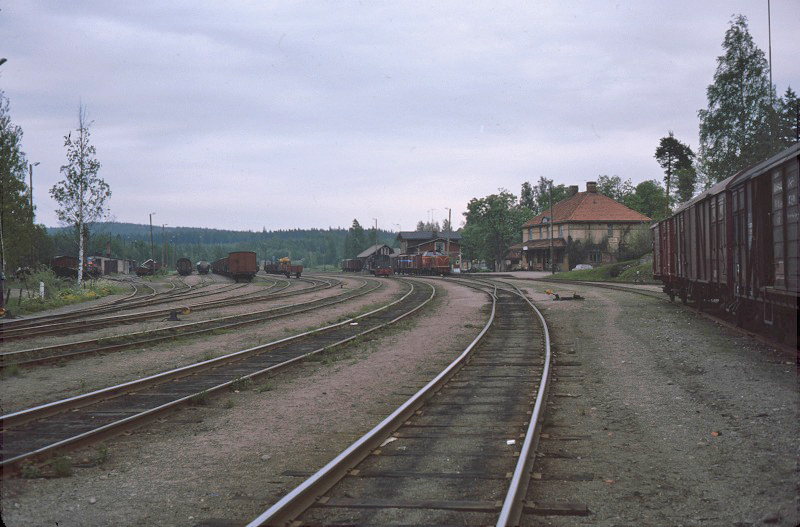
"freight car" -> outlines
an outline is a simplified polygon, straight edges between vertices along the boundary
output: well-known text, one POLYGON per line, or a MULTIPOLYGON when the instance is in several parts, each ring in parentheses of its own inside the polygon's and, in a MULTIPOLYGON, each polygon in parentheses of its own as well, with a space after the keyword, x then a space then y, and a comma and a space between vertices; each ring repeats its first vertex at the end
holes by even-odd
POLYGON ((198 274, 208 274, 210 270, 211 266, 209 262, 201 260, 197 262, 196 267, 198 274))
MULTIPOLYGON (((58 276, 64 278, 77 278, 78 274, 78 258, 70 256, 57 256, 51 259, 50 266, 54 273, 58 276)), ((83 279, 94 278, 100 275, 99 269, 91 262, 88 262, 84 265, 83 274, 83 279)))
POLYGON ((341 268, 343 272, 361 272, 363 269, 363 260, 359 259, 345 259, 341 261, 341 268))
POLYGON ((217 260, 211 263, 211 270, 212 272, 233 278, 236 282, 245 281, 251 281, 258 271, 257 257, 255 252, 247 251, 230 252, 227 257, 217 260))
POLYGON ((394 259, 393 269, 396 274, 425 275, 450 275, 450 261, 449 256, 433 251, 429 251, 421 254, 401 254, 394 259))
POLYGON ((71 256, 57 256, 51 259, 50 266, 53 271, 57 276, 67 278, 77 278, 78 268, 78 259, 71 256))
POLYGON ((182 276, 186 276, 191 275, 193 271, 193 267, 191 261, 187 258, 179 258, 176 263, 176 269, 178 273, 182 276))
POLYGON ((654 252, 653 267, 654 277, 664 282, 664 290, 673 300, 676 295, 685 303, 692 301, 700 308, 715 306, 732 313, 741 326, 768 327, 774 336, 796 338, 798 290, 798 182, 800 178, 800 144, 796 144, 765 161, 743 170, 705 191, 682 206, 670 217, 653 226, 654 252))
POLYGON ((152 259, 148 259, 143 262, 142 265, 136 268, 135 272, 139 277, 144 276, 153 275, 157 271, 161 270, 161 264, 153 261, 152 259))
POLYGON ((264 271, 269 274, 283 274, 288 278, 293 274, 298 279, 301 275, 304 267, 301 265, 292 264, 289 258, 282 258, 277 261, 279 262, 266 261, 264 265, 264 271))

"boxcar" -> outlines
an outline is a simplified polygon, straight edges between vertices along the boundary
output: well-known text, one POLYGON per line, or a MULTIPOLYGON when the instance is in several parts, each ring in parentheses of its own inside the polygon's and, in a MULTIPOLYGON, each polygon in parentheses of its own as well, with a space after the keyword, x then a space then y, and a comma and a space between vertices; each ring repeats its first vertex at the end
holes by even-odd
POLYGON ((798 290, 798 182, 800 170, 800 144, 796 144, 763 162, 741 171, 707 190, 680 207, 672 216, 653 226, 654 253, 653 266, 654 277, 664 282, 664 291, 672 297, 679 296, 684 303, 692 299, 701 308, 708 304, 716 304, 735 315, 739 325, 758 325, 775 327, 774 333, 796 337, 798 290))
POLYGON ((360 259, 345 259, 341 261, 341 268, 343 272, 358 272, 362 271, 363 267, 363 261, 360 259))
POLYGON ((68 278, 77 278, 78 268, 78 259, 71 256, 56 256, 51 261, 50 265, 54 273, 58 276, 68 278))
POLYGON ((187 258, 179 258, 176 263, 176 270, 180 275, 185 276, 192 274, 193 268, 191 261, 187 258))
POLYGON ((258 270, 258 266, 256 253, 251 251, 237 251, 235 252, 230 252, 227 257, 212 262, 211 267, 212 272, 233 278, 236 282, 243 281, 250 281, 254 277, 258 270))
POLYGON ((212 265, 209 262, 201 260, 196 263, 196 267, 198 274, 208 274, 212 265))

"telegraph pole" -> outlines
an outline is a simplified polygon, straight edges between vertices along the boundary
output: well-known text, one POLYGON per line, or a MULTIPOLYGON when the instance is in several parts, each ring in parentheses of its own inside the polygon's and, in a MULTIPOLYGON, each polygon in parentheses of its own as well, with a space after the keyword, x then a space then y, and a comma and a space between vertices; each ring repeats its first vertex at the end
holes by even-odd
POLYGON ((151 270, 154 275, 155 269, 154 250, 153 233, 152 216, 156 214, 155 212, 150 213, 150 230, 151 252, 151 270))
POLYGON ((549 192, 550 212, 549 228, 550 234, 550 248, 551 270, 551 274, 555 274, 554 252, 553 237, 553 199, 552 194, 553 186, 553 182, 551 181, 549 192))

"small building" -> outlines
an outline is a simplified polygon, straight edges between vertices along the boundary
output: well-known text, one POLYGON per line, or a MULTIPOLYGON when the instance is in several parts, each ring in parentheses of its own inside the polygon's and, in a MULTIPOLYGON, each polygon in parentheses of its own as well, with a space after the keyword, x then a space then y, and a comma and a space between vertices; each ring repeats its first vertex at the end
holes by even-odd
POLYGON ((423 254, 427 252, 437 252, 441 254, 448 255, 452 266, 459 267, 461 260, 461 234, 457 231, 453 232, 419 231, 402 231, 397 234, 396 240, 400 243, 400 254, 423 254))
POLYGON ((546 209, 522 226, 522 242, 511 247, 509 252, 520 251, 519 269, 546 271, 551 269, 551 256, 556 271, 571 270, 575 265, 584 263, 593 265, 615 262, 620 248, 638 232, 648 234, 651 219, 597 192, 596 182, 587 182, 586 192, 578 192, 578 186, 571 186, 569 197, 546 209))
POLYGON ((87 258, 87 264, 93 266, 97 269, 98 273, 103 275, 110 274, 130 274, 134 273, 137 267, 137 263, 135 260, 125 259, 121 259, 99 256, 92 256, 87 258))
POLYGON ((355 257, 363 262, 362 270, 367 271, 373 271, 379 266, 390 266, 390 261, 391 257, 394 253, 394 249, 385 244, 379 244, 378 246, 374 245, 359 254, 355 257))

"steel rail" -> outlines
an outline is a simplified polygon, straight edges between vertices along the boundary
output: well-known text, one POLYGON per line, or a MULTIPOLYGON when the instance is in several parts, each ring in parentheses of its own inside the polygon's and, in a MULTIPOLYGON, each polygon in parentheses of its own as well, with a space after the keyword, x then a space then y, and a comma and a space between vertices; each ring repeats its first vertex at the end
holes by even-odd
MULTIPOLYGON (((22 367, 54 362, 89 354, 122 350, 131 347, 138 347, 176 338, 195 336, 214 331, 231 329, 334 305, 365 295, 381 287, 383 283, 377 282, 375 288, 360 290, 368 285, 367 280, 362 280, 362 285, 336 296, 274 307, 244 314, 226 316, 193 322, 186 322, 175 326, 80 341, 37 348, 0 353, 0 370, 12 366, 22 367), (75 348, 81 349, 70 353, 58 353, 67 352, 75 348), (113 343, 121 340, 125 342, 113 343), (36 355, 49 354, 44 356, 36 355)), ((295 291, 293 296, 306 292, 319 291, 310 287, 309 290, 295 291)))
POLYGON ((459 370, 470 356, 474 348, 484 337, 494 322, 497 297, 491 293, 492 307, 489 319, 479 334, 460 355, 432 380, 372 429, 260 515, 246 525, 252 527, 280 525, 288 525, 300 514, 315 502, 376 448, 402 423, 406 421, 415 411, 459 370))
POLYGON ((541 380, 529 424, 519 456, 518 462, 512 477, 508 492, 502 506, 500 515, 496 524, 499 527, 518 525, 524 505, 524 499, 526 495, 535 460, 535 455, 541 431, 541 425, 544 417, 543 412, 549 388, 552 356, 551 351, 549 331, 545 320, 539 309, 516 286, 511 285, 516 289, 518 295, 526 301, 536 313, 542 325, 545 339, 545 360, 541 380))
MULTIPOLYGON (((332 342, 324 343, 320 346, 265 368, 221 382, 215 381, 214 386, 186 395, 120 420, 85 431, 24 453, 9 456, 0 461, 4 476, 11 473, 13 468, 23 461, 35 459, 45 454, 49 455, 68 446, 73 447, 88 440, 106 436, 114 430, 119 430, 141 420, 146 420, 155 415, 189 402, 200 393, 211 393, 230 387, 233 383, 271 373, 314 355, 344 344, 404 319, 419 310, 434 298, 435 290, 422 302, 412 306, 390 320, 361 331, 356 321, 364 321, 368 317, 377 316, 392 307, 400 304, 415 293, 413 281, 405 280, 410 286, 409 291, 400 298, 364 314, 333 324, 269 343, 132 381, 5 415, 0 417, 5 437, 10 429, 35 421, 40 421, 50 416, 61 415, 68 410, 85 407, 94 403, 126 394, 137 393, 145 388, 161 385, 166 382, 195 376, 203 371, 221 367, 255 355, 260 355, 272 349, 319 334, 343 328, 357 328, 353 334, 332 342)), ((7 439, 4 446, 9 447, 7 439)))
MULTIPOLYGON (((2 336, 6 340, 16 340, 36 337, 55 333, 62 334, 76 330, 82 330, 76 332, 84 332, 92 329, 140 321, 169 315, 172 311, 187 309, 191 311, 202 311, 232 305, 238 305, 260 301, 265 297, 276 298, 292 284, 287 281, 285 287, 276 291, 255 291, 233 298, 226 298, 204 302, 169 307, 102 317, 79 322, 73 321, 58 321, 38 326, 5 329, 2 336)), ((326 283, 328 287, 333 287, 331 283, 320 280, 301 279, 305 281, 311 283, 311 287, 292 291, 282 294, 297 294, 310 291, 319 288, 320 282, 326 283)), ((223 292, 212 292, 208 294, 227 294, 233 290, 228 290, 223 292)))

